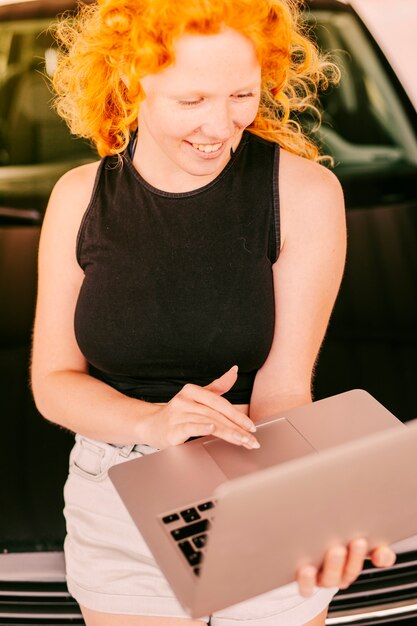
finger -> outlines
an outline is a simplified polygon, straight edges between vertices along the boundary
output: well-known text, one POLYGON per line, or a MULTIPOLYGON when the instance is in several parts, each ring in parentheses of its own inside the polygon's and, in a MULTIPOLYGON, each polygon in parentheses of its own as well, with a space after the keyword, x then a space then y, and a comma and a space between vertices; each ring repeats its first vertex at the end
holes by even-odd
POLYGON ((353 583, 358 577, 363 569, 364 561, 366 557, 368 549, 368 544, 366 540, 362 538, 358 538, 351 541, 348 548, 348 553, 340 584, 340 588, 345 589, 353 583))
MULTIPOLYGON (((188 389, 183 388, 164 408, 168 415, 170 427, 172 429, 181 424, 197 423, 195 424, 213 423, 213 429, 212 434, 228 442, 237 445, 242 445, 249 449, 259 448, 260 446, 255 437, 246 430, 238 425, 234 423, 221 413, 204 404, 198 402, 189 395, 198 397, 198 390, 203 389, 198 387, 195 394, 188 384, 188 389)), ((175 436, 175 444, 173 442, 173 437, 169 436, 170 446, 179 443, 178 438, 184 437, 183 433, 190 432, 185 430, 177 429, 175 436)), ((190 436, 200 436, 200 434, 193 432, 190 436)), ((245 417, 243 413, 239 415, 245 417)))
POLYGON ((315 591, 315 587, 317 583, 317 568, 311 565, 307 565, 300 568, 297 573, 296 580, 298 584, 300 596, 301 595, 304 597, 311 597, 315 591))
POLYGON ((235 445, 241 445, 249 449, 259 448, 260 446, 255 437, 243 429, 236 426, 231 427, 232 425, 230 421, 222 415, 206 407, 202 407, 201 413, 188 413, 183 415, 182 423, 207 423, 208 419, 213 426, 211 433, 217 437, 235 445))
POLYGON ((218 378, 213 380, 210 384, 206 385, 205 388, 206 389, 220 395, 230 390, 230 389, 235 383, 237 379, 238 370, 238 366, 234 365, 226 372, 218 378))
POLYGON ((173 446, 181 444, 188 440, 191 437, 195 437, 206 436, 213 433, 214 429, 214 423, 209 423, 183 422, 175 425, 172 429, 169 436, 169 445, 173 446))
MULTIPOLYGON (((235 445, 243 445, 249 449, 260 448, 259 444, 253 435, 249 434, 248 431, 234 424, 222 414, 205 405, 194 402, 190 405, 183 399, 178 399, 175 405, 177 409, 175 416, 172 420, 172 426, 190 423, 200 424, 209 423, 213 424, 213 430, 210 432, 215 436, 235 445)), ((190 436, 199 436, 194 434, 190 436)))
POLYGON ((379 546, 372 551, 369 555, 373 564, 377 567, 389 567, 395 564, 396 559, 396 555, 389 546, 383 545, 384 546, 379 546))
POLYGON ((232 430, 230 428, 226 428, 221 425, 216 424, 213 434, 217 437, 223 439, 223 440, 236 445, 240 445, 245 447, 248 449, 259 449, 260 445, 256 438, 245 430, 236 428, 232 430))
POLYGON ((232 404, 229 401, 213 392, 197 385, 187 384, 181 389, 180 394, 193 400, 198 403, 213 409, 235 424, 244 429, 251 432, 255 432, 256 428, 252 420, 242 412, 234 408, 232 404))
POLYGON ((323 564, 318 576, 318 585, 326 587, 339 586, 342 578, 342 574, 344 569, 347 556, 347 548, 341 544, 328 549, 324 558, 323 564))

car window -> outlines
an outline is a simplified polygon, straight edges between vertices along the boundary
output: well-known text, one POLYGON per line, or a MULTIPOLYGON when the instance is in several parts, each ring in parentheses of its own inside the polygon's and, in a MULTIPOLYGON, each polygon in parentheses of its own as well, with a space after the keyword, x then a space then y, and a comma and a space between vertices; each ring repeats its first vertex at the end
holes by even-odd
POLYGON ((51 105, 52 94, 49 80, 55 71, 57 56, 56 47, 48 28, 50 20, 21 20, 13 22, 2 22, 0 30, 0 206, 5 207, 19 207, 43 212, 51 187, 66 170, 98 157, 87 141, 72 137, 65 124, 54 111, 51 105))
MULTIPOLYGON (((335 170, 344 187, 348 207, 385 204, 414 198, 417 167, 417 152, 416 133, 407 116, 401 99, 374 48, 371 40, 354 13, 349 11, 315 9, 306 14, 321 48, 330 51, 343 72, 340 86, 323 95, 323 125, 315 136, 324 153, 334 156, 335 170)), ((52 95, 49 83, 56 66, 56 46, 48 29, 50 18, 3 21, 0 26, 0 217, 9 220, 15 208, 26 211, 30 219, 36 214, 40 223, 53 184, 67 170, 98 157, 87 141, 71 136, 65 124, 51 108, 52 95)), ((311 120, 305 115, 301 121, 307 128, 311 127, 311 120)))
MULTIPOLYGON (((323 122, 317 138, 325 153, 332 155, 335 162, 335 171, 341 179, 369 174, 382 175, 399 172, 403 177, 408 170, 414 179, 417 166, 417 148, 416 133, 406 113, 400 95, 376 52, 369 34, 363 29, 355 14, 345 11, 314 10, 308 17, 310 23, 314 28, 318 44, 324 51, 331 51, 332 59, 340 66, 342 76, 340 85, 322 96, 323 122)), ((393 191, 391 187, 391 201, 393 191)))

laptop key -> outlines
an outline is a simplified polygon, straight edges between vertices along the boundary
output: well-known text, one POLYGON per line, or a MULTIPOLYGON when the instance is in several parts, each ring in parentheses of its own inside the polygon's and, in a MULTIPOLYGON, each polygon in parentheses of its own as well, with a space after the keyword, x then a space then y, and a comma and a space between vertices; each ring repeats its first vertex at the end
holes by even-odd
POLYGON ((174 513, 166 516, 162 518, 163 523, 167 524, 180 519, 178 514, 174 513))
POLYGON ((208 520, 203 519, 199 521, 177 529, 171 531, 171 534, 177 541, 189 538, 190 536, 201 534, 208 530, 210 524, 208 520))
POLYGON ((178 544, 180 548, 187 560, 190 565, 193 566, 199 565, 201 561, 202 557, 202 552, 196 552, 189 541, 185 541, 178 544))
POLYGON ((180 513, 183 518, 185 522, 190 523, 195 521, 196 520, 201 519, 201 517, 195 508, 190 508, 180 512, 180 513))
POLYGON ((204 547, 206 543, 207 536, 205 533, 204 535, 200 535, 196 537, 193 537, 192 541, 196 548, 199 549, 203 548, 204 547))
POLYGON ((209 501, 199 505, 197 507, 199 511, 205 511, 214 507, 214 503, 210 501, 209 501))

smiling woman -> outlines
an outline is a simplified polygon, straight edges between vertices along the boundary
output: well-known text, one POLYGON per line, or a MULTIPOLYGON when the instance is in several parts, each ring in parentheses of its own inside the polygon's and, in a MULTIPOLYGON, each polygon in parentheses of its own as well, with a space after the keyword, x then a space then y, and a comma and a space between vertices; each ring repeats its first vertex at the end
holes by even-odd
MULTIPOLYGON (((209 435, 249 450, 258 448, 255 422, 280 410, 310 402, 312 369, 325 332, 343 272, 346 242, 343 198, 338 180, 318 163, 318 150, 289 114, 314 107, 318 85, 338 74, 303 33, 295 1, 289 0, 125 0, 102 0, 56 26, 62 48, 54 80, 58 93, 57 108, 77 134, 93 139, 103 160, 71 170, 55 185, 44 221, 40 245, 38 297, 33 346, 32 382, 35 400, 44 417, 77 433, 65 490, 67 580, 70 591, 79 602, 88 626, 199 623, 188 619, 112 487, 106 472, 113 464, 187 442, 189 438, 209 435)), ((359 576, 367 551, 367 541, 357 537, 347 545, 332 546, 324 555, 321 568, 306 565, 293 572, 296 583, 200 619, 217 626, 238 622, 255 626, 323 625, 327 607, 338 586, 346 586, 359 576)), ((383 545, 370 554, 375 565, 389 565, 395 556, 383 545)))

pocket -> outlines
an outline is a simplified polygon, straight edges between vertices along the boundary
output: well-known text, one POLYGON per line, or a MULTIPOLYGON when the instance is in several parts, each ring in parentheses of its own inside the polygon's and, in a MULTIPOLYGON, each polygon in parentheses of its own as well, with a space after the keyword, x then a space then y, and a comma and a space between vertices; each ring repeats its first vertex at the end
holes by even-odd
POLYGON ((119 451, 117 448, 104 443, 96 442, 83 437, 77 436, 75 445, 70 456, 70 473, 74 473, 94 482, 102 481, 107 477, 107 473, 119 451))

